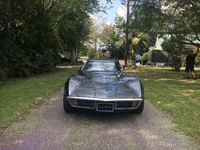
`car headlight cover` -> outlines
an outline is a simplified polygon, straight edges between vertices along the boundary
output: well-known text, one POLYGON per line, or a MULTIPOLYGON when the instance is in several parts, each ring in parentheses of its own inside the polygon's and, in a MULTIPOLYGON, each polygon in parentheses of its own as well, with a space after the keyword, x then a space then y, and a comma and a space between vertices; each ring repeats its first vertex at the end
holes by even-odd
POLYGON ((71 100, 71 104, 74 106, 77 106, 78 104, 77 100, 76 99, 72 99, 74 100, 71 100))
POLYGON ((80 84, 81 83, 76 80, 70 80, 69 85, 69 95, 71 95, 72 94, 74 90, 78 88, 80 84))
POLYGON ((129 81, 128 80, 127 85, 135 91, 136 95, 136 97, 141 97, 142 96, 141 93, 141 86, 139 81, 129 81))

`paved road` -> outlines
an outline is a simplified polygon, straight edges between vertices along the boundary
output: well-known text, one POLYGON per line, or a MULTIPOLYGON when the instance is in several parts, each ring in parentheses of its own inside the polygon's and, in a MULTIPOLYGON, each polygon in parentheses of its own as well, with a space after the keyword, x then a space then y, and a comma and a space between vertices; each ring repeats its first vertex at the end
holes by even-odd
POLYGON ((28 119, 26 124, 18 124, 13 126, 14 130, 7 130, 5 135, 0 137, 0 149, 3 150, 9 149, 10 150, 40 150, 38 149, 47 150, 80 150, 84 149, 93 150, 101 149, 104 150, 177 150, 191 149, 186 146, 187 141, 184 136, 176 132, 172 131, 173 125, 168 119, 157 110, 147 101, 145 101, 145 105, 143 113, 139 115, 128 113, 107 114, 103 113, 93 113, 84 111, 80 111, 73 113, 66 114, 63 109, 62 104, 62 97, 63 93, 62 91, 48 107, 43 106, 35 113, 40 114, 28 119), (22 135, 16 134, 19 130, 24 130, 22 135), (28 130, 29 126, 33 128, 28 130))

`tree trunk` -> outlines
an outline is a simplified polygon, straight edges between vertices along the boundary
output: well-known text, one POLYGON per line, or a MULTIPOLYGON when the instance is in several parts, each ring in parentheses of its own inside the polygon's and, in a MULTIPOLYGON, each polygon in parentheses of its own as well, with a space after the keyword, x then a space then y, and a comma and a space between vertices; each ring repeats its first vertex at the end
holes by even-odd
POLYGON ((97 40, 95 36, 94 48, 95 46, 95 51, 94 58, 98 58, 96 57, 97 47, 97 40))
MULTIPOLYGON (((133 55, 136 51, 136 45, 134 44, 132 44, 132 53, 133 55)), ((137 32, 133 32, 135 33, 132 33, 132 39, 135 37, 137 37, 137 32)))
POLYGON ((127 0, 127 16, 126 29, 126 33, 125 46, 125 56, 124 54, 125 60, 125 66, 127 66, 127 60, 128 46, 128 31, 129 17, 129 0, 127 0))
POLYGON ((70 56, 71 62, 75 62, 76 57, 76 53, 77 49, 75 48, 74 47, 70 53, 70 56))

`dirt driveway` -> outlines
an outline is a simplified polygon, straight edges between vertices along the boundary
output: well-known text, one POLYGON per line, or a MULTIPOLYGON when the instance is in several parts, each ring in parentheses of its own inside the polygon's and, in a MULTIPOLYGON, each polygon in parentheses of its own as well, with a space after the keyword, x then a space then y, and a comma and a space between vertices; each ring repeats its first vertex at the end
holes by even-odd
POLYGON ((95 113, 80 111, 74 113, 68 114, 65 113, 62 106, 62 98, 63 92, 61 92, 51 103, 48 107, 42 107, 37 113, 37 117, 31 117, 24 123, 14 125, 12 129, 7 130, 5 135, 0 137, 0 150, 7 150, 5 149, 14 150, 55 150, 84 150, 82 149, 95 150, 99 149, 106 150, 132 150, 130 149, 139 150, 176 150, 193 149, 188 147, 187 146, 187 141, 184 136, 172 130, 174 126, 167 118, 158 111, 147 101, 145 101, 145 107, 143 113, 140 115, 130 113, 110 114, 95 113), (19 130, 24 134, 18 134, 19 130))

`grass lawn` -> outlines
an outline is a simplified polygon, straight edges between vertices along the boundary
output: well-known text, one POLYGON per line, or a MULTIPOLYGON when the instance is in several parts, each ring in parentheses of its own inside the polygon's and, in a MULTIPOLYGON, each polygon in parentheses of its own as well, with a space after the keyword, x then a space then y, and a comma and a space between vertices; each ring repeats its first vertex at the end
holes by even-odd
POLYGON ((179 72, 172 71, 171 68, 165 67, 140 66, 142 67, 137 67, 137 70, 131 70, 129 69, 126 71, 128 76, 137 76, 141 81, 144 85, 145 89, 145 98, 149 100, 158 108, 162 110, 167 114, 169 114, 173 121, 174 125, 174 130, 177 131, 183 132, 187 135, 193 137, 200 144, 200 69, 196 68, 195 67, 195 71, 197 76, 197 80, 190 79, 186 79, 184 68, 181 68, 181 71, 179 72))
POLYGON ((36 108, 45 103, 46 100, 53 94, 58 91, 62 90, 65 82, 71 74, 73 74, 79 70, 80 66, 72 66, 74 67, 66 66, 58 66, 54 71, 42 75, 38 75, 34 77, 27 78, 21 79, 13 79, 6 82, 1 82, 0 85, 0 93, 1 97, 0 102, 0 134, 7 128, 13 124, 11 123, 17 122, 23 120, 27 114, 31 113, 31 109, 36 108))

